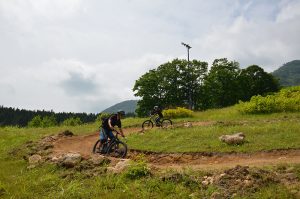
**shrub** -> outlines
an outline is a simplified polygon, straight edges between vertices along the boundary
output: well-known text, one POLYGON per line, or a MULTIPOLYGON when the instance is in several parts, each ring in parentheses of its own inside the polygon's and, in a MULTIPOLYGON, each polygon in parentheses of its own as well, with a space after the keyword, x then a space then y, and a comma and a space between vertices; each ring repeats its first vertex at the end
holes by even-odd
POLYGON ((124 174, 125 177, 131 179, 138 179, 147 176, 151 174, 146 162, 144 158, 142 157, 139 158, 136 162, 132 162, 125 173, 124 174))
POLYGON ((63 125, 66 126, 75 126, 83 124, 82 123, 82 122, 79 117, 73 117, 69 118, 63 121, 63 125))
POLYGON ((56 119, 54 115, 50 115, 52 116, 47 116, 43 117, 42 123, 42 127, 45 127, 43 128, 47 127, 56 126, 57 124, 57 123, 56 119))
POLYGON ((43 117, 43 118, 39 115, 35 116, 28 124, 29 127, 49 127, 57 125, 57 123, 56 119, 54 115, 48 116, 43 117))
POLYGON ((268 95, 264 97, 260 96, 261 95, 255 96, 253 96, 249 102, 241 102, 241 100, 237 106, 238 110, 243 113, 264 113, 285 112, 295 112, 300 111, 300 86, 295 86, 297 87, 291 87, 282 89, 281 91, 272 95, 268 95))
POLYGON ((163 110, 163 113, 164 117, 171 118, 178 118, 193 117, 193 111, 190 110, 185 108, 178 107, 175 109, 171 109, 163 110))
POLYGON ((42 125, 42 119, 40 115, 35 116, 30 122, 29 120, 28 126, 31 127, 41 127, 42 125))

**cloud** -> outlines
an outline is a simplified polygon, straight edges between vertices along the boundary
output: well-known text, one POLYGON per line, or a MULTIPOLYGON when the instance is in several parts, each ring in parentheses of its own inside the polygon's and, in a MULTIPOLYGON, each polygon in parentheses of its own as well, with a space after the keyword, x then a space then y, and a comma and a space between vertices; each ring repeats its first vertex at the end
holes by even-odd
POLYGON ((71 72, 69 73, 70 77, 68 79, 61 82, 61 86, 67 94, 72 96, 89 94, 96 90, 96 85, 93 81, 93 79, 92 77, 88 78, 85 78, 82 74, 73 72, 71 72))
MULTIPOLYGON (((198 38, 194 41, 196 50, 200 51, 200 54, 208 59, 211 63, 213 59, 223 57, 240 62, 242 67, 246 67, 253 64, 257 64, 261 66, 266 70, 270 72, 274 70, 284 63, 295 59, 299 59, 299 54, 300 48, 298 44, 300 41, 298 34, 300 31, 300 15, 291 14, 288 18, 285 13, 290 9, 291 4, 287 4, 285 7, 281 8, 273 20, 265 18, 263 20, 247 19, 243 14, 235 18, 230 25, 220 25, 215 27, 210 34, 204 37, 198 38)), ((254 16, 256 12, 251 11, 254 16)), ((292 9, 298 9, 297 6, 292 9)), ((266 9, 265 12, 269 12, 266 9)))
POLYGON ((132 89, 136 80, 147 71, 175 58, 186 58, 186 49, 181 45, 181 41, 191 45, 190 58, 209 62, 211 64, 214 59, 223 57, 240 62, 242 67, 254 64, 259 65, 268 71, 272 71, 284 63, 299 58, 300 2, 296 0, 252 1, 229 0, 219 1, 192 0, 188 3, 178 0, 153 1, 143 0, 86 1, 78 0, 16 0, 0 1, 0 100, 0 104, 29 109, 44 109, 58 111, 79 111, 98 112, 118 102, 135 98, 132 89))

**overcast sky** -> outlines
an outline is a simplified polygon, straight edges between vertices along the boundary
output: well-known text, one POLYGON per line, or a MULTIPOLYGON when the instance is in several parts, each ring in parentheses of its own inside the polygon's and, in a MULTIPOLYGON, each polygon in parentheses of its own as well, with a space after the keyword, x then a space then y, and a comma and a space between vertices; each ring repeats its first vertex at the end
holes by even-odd
POLYGON ((34 110, 41 109, 57 111, 97 113, 108 107, 124 100, 135 99, 132 89, 136 79, 149 70, 155 68, 159 65, 176 58, 187 58, 186 48, 180 44, 184 42, 191 45, 190 58, 208 62, 210 66, 214 59, 225 57, 239 62, 242 68, 256 63, 270 73, 286 62, 300 58, 300 0, 143 0, 0 0, 0 105, 34 110))

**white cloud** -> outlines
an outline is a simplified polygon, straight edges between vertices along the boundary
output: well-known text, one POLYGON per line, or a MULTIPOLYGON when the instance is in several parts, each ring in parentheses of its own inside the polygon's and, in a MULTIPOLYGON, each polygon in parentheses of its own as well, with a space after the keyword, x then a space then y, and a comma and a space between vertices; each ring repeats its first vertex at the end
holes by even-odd
POLYGON ((135 80, 150 69, 178 57, 186 59, 186 49, 179 43, 186 42, 192 46, 190 53, 192 59, 199 59, 211 63, 216 58, 226 57, 239 62, 245 67, 251 64, 257 64, 263 67, 268 71, 272 71, 284 63, 299 58, 300 0, 249 1, 231 0, 218 1, 192 0, 188 2, 177 0, 154 1, 142 0, 101 0, 97 1, 67 0, 0 0, 0 105, 34 109, 43 109, 59 111, 77 111, 98 112, 120 101, 134 98, 132 90, 135 80))
POLYGON ((276 21, 280 23, 285 22, 289 20, 293 20, 294 19, 299 20, 300 14, 300 1, 291 1, 293 2, 289 3, 283 7, 277 16, 276 21))

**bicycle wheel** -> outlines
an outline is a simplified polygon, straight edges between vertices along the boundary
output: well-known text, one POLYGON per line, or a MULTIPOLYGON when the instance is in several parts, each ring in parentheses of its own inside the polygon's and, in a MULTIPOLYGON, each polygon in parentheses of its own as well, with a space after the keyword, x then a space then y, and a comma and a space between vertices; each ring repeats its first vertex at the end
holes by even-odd
POLYGON ((120 158, 124 158, 127 154, 127 145, 121 141, 117 140, 118 141, 114 141, 109 147, 107 153, 108 155, 113 157, 120 158))
POLYGON ((101 153, 101 149, 99 148, 100 144, 100 140, 97 140, 97 141, 94 146, 93 149, 93 151, 91 151, 95 154, 96 153, 101 153))
POLYGON ((161 127, 164 128, 170 128, 168 127, 172 126, 172 121, 169 119, 163 119, 161 122, 161 127))
POLYGON ((143 122, 142 126, 143 130, 148 130, 153 128, 153 122, 151 120, 147 120, 143 122))

